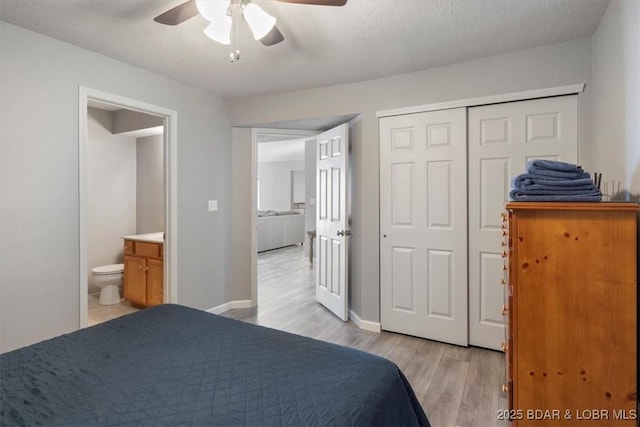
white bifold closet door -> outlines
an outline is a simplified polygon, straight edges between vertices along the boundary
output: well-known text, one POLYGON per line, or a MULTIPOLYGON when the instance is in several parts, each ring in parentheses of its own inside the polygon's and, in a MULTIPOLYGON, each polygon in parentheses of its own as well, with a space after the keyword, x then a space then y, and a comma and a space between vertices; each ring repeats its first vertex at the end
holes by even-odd
POLYGON ((380 119, 380 279, 381 325, 383 329, 460 345, 469 344, 499 350, 504 339, 505 325, 501 307, 504 303, 502 228, 501 214, 508 199, 511 178, 525 171, 527 160, 539 158, 577 163, 577 95, 565 96, 385 117, 380 119))
POLYGON ((557 97, 474 107, 468 109, 468 161, 469 181, 468 185, 469 221, 469 344, 499 350, 505 338, 505 319, 502 313, 505 292, 503 283, 504 273, 503 246, 501 214, 508 199, 511 178, 525 171, 527 161, 541 158, 575 163, 577 159, 577 95, 557 97))
POLYGON ((380 118, 380 182, 381 200, 380 209, 381 233, 380 237, 381 323, 383 329, 466 346, 468 340, 467 255, 467 219, 466 108, 453 109, 380 118))

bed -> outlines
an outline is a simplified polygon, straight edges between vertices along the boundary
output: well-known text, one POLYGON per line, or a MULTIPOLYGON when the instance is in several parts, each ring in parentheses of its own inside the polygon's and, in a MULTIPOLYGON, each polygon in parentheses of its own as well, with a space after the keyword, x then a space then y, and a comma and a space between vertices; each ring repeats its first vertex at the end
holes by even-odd
POLYGON ((220 425, 308 426, 317 425, 355 426, 382 425, 430 425, 408 382, 396 365, 386 359, 360 351, 235 320, 178 305, 164 304, 0 355, 0 425, 124 426, 169 425, 220 425))

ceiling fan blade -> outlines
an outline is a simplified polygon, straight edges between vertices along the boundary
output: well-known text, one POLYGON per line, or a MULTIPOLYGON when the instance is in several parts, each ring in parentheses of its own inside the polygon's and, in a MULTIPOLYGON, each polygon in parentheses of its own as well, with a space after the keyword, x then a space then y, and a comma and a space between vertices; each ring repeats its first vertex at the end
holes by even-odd
POLYGON ((344 6, 347 2, 347 0, 278 0, 284 2, 300 4, 314 5, 329 6, 344 6))
POLYGON ((271 46, 279 43, 283 41, 284 37, 277 27, 278 26, 274 26, 271 31, 265 35, 262 39, 260 39, 261 43, 265 46, 271 46))
POLYGON ((154 22, 155 21, 162 24, 171 25, 176 25, 181 23, 195 16, 199 13, 194 0, 188 0, 188 1, 177 6, 154 18, 154 22))

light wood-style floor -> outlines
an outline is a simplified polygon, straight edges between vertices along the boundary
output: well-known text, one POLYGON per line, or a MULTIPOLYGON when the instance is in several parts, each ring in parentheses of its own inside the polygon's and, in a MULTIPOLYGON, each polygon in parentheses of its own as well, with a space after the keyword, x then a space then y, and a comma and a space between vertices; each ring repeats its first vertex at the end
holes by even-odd
POLYGON ((433 427, 446 427, 450 426, 473 427, 508 426, 506 422, 497 420, 497 410, 507 408, 506 396, 499 390, 505 379, 504 353, 472 347, 466 348, 389 332, 375 333, 361 330, 351 322, 344 323, 315 301, 315 277, 313 267, 303 255, 301 245, 258 254, 258 308, 230 310, 222 315, 245 321, 359 349, 388 358, 397 364, 410 382, 433 427))

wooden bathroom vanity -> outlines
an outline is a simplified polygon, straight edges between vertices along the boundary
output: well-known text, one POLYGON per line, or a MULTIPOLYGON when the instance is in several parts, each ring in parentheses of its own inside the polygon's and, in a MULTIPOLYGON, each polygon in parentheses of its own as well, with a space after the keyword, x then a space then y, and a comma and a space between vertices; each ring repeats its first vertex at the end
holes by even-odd
POLYGON ((124 236, 124 298, 134 304, 146 307, 164 303, 163 280, 163 232, 127 236, 124 236))

